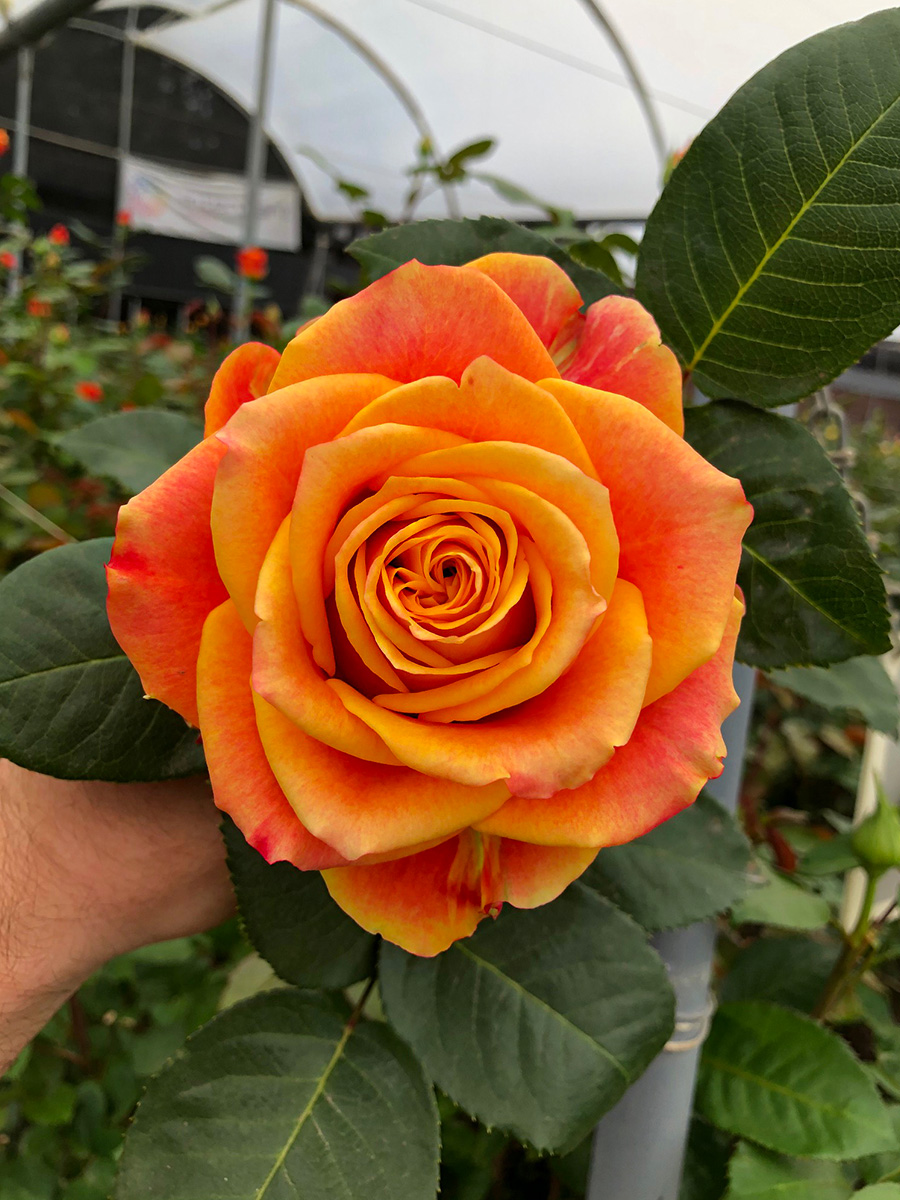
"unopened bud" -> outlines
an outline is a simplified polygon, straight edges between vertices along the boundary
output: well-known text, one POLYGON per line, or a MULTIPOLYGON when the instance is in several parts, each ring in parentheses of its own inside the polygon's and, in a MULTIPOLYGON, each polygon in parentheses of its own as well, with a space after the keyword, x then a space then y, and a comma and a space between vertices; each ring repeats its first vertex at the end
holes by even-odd
POLYGON ((854 830, 851 840, 852 850, 870 873, 880 873, 892 867, 900 867, 900 811, 888 801, 880 782, 876 782, 877 796, 877 808, 854 830))

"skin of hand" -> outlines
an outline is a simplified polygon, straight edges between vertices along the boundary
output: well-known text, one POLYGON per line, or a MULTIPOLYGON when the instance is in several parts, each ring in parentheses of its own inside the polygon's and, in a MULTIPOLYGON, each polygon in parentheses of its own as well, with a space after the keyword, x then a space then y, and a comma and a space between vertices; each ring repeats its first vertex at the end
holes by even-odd
POLYGON ((144 945, 201 932, 228 918, 234 910, 234 898, 225 863, 225 853, 209 782, 198 778, 162 783, 128 784, 65 781, 38 775, 0 759, 0 1073, 4 1072, 24 1045, 92 972, 111 958, 144 945))

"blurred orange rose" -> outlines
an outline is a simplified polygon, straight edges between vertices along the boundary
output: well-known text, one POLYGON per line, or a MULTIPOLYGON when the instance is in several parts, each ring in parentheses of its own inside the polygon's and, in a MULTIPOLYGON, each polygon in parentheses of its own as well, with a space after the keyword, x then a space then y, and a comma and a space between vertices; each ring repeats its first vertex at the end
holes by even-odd
POLYGON ((734 594, 741 539, 752 514, 739 483, 715 470, 682 440, 681 371, 650 317, 634 300, 608 297, 581 314, 581 297, 564 272, 544 258, 495 253, 464 267, 405 265, 303 328, 283 353, 252 342, 237 349, 218 371, 206 408, 206 439, 121 511, 108 577, 111 628, 141 674, 144 688, 200 726, 216 800, 266 859, 322 871, 333 898, 361 925, 420 955, 436 954, 506 902, 530 908, 555 898, 605 846, 633 839, 685 807, 722 767, 721 722, 736 704, 730 672, 742 606, 734 594))
POLYGON ((4 155, 9 151, 10 141, 9 135, 6 129, 0 127, 0 156, 4 155))
POLYGON ((26 303, 26 312, 31 316, 41 318, 46 318, 52 315, 52 308, 49 302, 44 301, 34 297, 30 297, 26 303))
POLYGON ((16 255, 10 251, 2 251, 0 254, 0 263, 5 269, 10 270, 15 269, 17 262, 16 255))
POLYGON ((75 384, 75 391, 78 397, 86 401, 93 403, 99 402, 103 397, 104 392, 102 386, 98 383, 94 381, 83 381, 75 384))
POLYGON ((66 226, 60 223, 56 223, 50 230, 47 235, 48 240, 51 244, 59 246, 67 246, 70 242, 70 235, 66 226))
POLYGON ((238 272, 243 277, 253 281, 263 280, 268 272, 268 253, 260 247, 246 247, 237 251, 235 256, 238 272))

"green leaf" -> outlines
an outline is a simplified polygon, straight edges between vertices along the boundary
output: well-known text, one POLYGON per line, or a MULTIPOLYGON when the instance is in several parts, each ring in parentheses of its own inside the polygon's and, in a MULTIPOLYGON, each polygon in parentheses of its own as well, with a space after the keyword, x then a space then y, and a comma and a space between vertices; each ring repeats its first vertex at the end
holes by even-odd
POLYGON ((687 410, 685 437, 696 450, 726 474, 739 478, 756 515, 746 534, 738 581, 748 603, 738 645, 738 659, 766 669, 799 664, 823 665, 862 654, 880 654, 890 649, 889 624, 882 579, 844 484, 816 440, 794 420, 758 410, 739 402, 724 401, 687 410))
POLYGON ((604 243, 590 239, 573 242, 567 246, 567 252, 577 262, 602 272, 621 287, 625 286, 619 266, 610 250, 604 243))
POLYGON ((730 1140, 711 1125, 695 1116, 691 1121, 678 1200, 722 1200, 727 1186, 727 1168, 730 1150, 730 1140))
POLYGON ((786 52, 748 81, 697 137, 669 181, 648 222, 639 259, 637 295, 659 321, 663 335, 709 397, 737 396, 765 405, 778 405, 814 392, 852 364, 900 322, 900 170, 900 10, 891 9, 819 34, 786 52))
POLYGON ((762 937, 742 952, 724 980, 720 993, 721 1001, 763 1000, 794 1008, 804 1013, 810 1013, 820 998, 840 948, 834 943, 823 944, 806 937, 762 937))
POLYGON ((105 569, 113 539, 105 538, 53 549, 27 562, 0 581, 0 754, 27 768, 61 778, 124 781, 158 780, 201 772, 205 761, 196 734, 180 716, 156 701, 145 700, 139 677, 114 639, 107 620, 105 569))
POLYGON ((732 922, 736 925, 747 923, 757 923, 798 930, 813 930, 821 928, 827 924, 830 916, 830 907, 825 899, 809 892, 763 862, 758 862, 758 869, 764 880, 763 885, 753 888, 732 908, 732 922))
POLYGON ((196 445, 202 439, 202 429, 198 423, 178 413, 148 410, 137 410, 104 416, 63 434, 55 441, 58 448, 75 458, 93 475, 111 478, 125 490, 133 494, 143 490, 196 445))
POLYGON ((740 1143, 732 1159, 729 1171, 730 1187, 725 1200, 850 1200, 853 1188, 836 1164, 823 1162, 804 1162, 777 1155, 747 1143, 740 1143))
POLYGON ((865 1188, 853 1195, 853 1200, 900 1200, 900 1184, 892 1182, 881 1182, 865 1188))
POLYGON ((225 1011, 189 1039, 177 1061, 152 1082, 127 1137, 116 1193, 117 1200, 306 1200, 343 1200, 357 1196, 372 1200, 434 1200, 438 1171, 438 1119, 434 1096, 415 1058, 395 1034, 382 1023, 349 1020, 349 1008, 340 996, 282 990, 259 996, 225 1011))
POLYGON ((803 856, 798 865, 798 872, 805 876, 817 877, 844 873, 848 870, 860 865, 860 861, 852 848, 852 833, 842 833, 816 843, 803 856))
POLYGON ((861 656, 827 667, 794 667, 770 672, 770 677, 776 685, 787 688, 798 695, 832 711, 859 713, 868 726, 892 737, 896 737, 900 720, 900 700, 895 686, 881 661, 872 656, 861 656))
POLYGON ((235 289, 239 280, 236 274, 218 258, 211 256, 200 256, 194 260, 194 270, 199 282, 230 295, 235 289))
POLYGON ((680 927, 709 918, 733 905, 747 890, 747 867, 750 855, 749 844, 731 816, 711 797, 702 793, 694 805, 631 843, 602 850, 581 881, 600 893, 651 931, 680 927))
POLYGON ((222 826, 229 866, 245 930, 254 947, 285 981, 303 987, 341 988, 360 980, 372 974, 375 960, 375 939, 347 916, 331 898, 320 873, 316 871, 301 871, 287 862, 270 864, 248 844, 234 822, 225 816, 222 826))
POLYGON ((894 1147, 889 1152, 860 1159, 856 1165, 862 1180, 866 1183, 874 1184, 891 1180, 900 1180, 900 1105, 892 1105, 888 1111, 894 1133, 894 1147))
POLYGON ((466 165, 470 160, 487 156, 494 150, 497 141, 493 138, 484 138, 463 146, 450 155, 442 165, 441 173, 444 178, 451 179, 460 178, 464 174, 466 165))
POLYGON ((842 1039, 810 1019, 778 1006, 755 1001, 725 1004, 717 1012, 704 1049, 698 1081, 697 1106, 702 1115, 722 1129, 754 1141, 775 1152, 808 1157, 843 1159, 882 1151, 892 1146, 893 1136, 886 1111, 871 1080, 842 1039))
POLYGON ((381 989, 387 1017, 425 1064, 433 1079, 453 1100, 489 1127, 504 1128, 541 1150, 569 1151, 617 1100, 665 1044, 673 1025, 673 996, 663 967, 636 924, 594 893, 576 883, 553 903, 531 911, 506 909, 496 922, 483 922, 473 935, 432 959, 414 957, 385 942, 381 950, 381 989))
POLYGON ((357 240, 348 249, 372 279, 376 279, 412 259, 431 265, 441 264, 462 265, 485 254, 502 251, 545 256, 557 263, 567 272, 587 305, 609 294, 620 294, 620 289, 602 273, 577 263, 562 249, 550 240, 502 218, 484 217, 475 220, 430 220, 400 226, 357 240))

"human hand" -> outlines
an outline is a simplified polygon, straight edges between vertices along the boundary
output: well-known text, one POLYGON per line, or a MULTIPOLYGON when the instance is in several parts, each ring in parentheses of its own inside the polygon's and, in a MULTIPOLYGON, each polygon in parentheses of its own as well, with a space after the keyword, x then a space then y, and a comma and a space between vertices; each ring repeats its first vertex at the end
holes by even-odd
POLYGON ((21 1048, 85 978, 111 957, 147 944, 200 932, 227 918, 235 908, 210 785, 200 778, 163 783, 127 784, 64 781, 41 776, 0 759, 0 1072, 6 1069, 21 1048))

